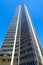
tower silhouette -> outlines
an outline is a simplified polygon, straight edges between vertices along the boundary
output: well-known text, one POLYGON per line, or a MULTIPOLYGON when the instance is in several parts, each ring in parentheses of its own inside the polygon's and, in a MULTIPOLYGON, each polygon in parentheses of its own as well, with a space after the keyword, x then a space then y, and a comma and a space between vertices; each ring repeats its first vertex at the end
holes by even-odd
POLYGON ((16 10, 15 15, 14 15, 10 25, 7 33, 2 46, 0 50, 0 65, 43 65, 42 57, 42 53, 41 50, 42 52, 40 44, 37 38, 33 25, 30 17, 26 6, 25 4, 21 4, 23 5, 19 5, 16 10))

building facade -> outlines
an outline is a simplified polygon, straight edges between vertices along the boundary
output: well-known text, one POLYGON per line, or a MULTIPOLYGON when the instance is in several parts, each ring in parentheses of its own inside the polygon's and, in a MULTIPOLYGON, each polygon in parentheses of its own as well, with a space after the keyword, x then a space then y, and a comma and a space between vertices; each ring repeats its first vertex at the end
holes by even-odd
POLYGON ((16 10, 15 15, 14 15, 10 25, 7 33, 2 46, 0 52, 0 65, 43 65, 42 57, 42 53, 41 50, 42 52, 40 45, 40 44, 37 38, 34 28, 32 23, 28 12, 27 7, 23 4, 24 5, 19 5, 16 10))

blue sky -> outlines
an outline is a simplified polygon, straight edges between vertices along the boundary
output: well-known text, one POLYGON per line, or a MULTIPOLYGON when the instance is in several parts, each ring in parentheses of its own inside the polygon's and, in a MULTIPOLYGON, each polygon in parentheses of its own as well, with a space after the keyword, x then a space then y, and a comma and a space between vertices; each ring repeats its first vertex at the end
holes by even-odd
POLYGON ((5 37, 8 30, 9 25, 12 19, 13 14, 14 15, 16 7, 20 4, 25 3, 28 9, 32 22, 36 31, 36 33, 38 37, 40 43, 43 49, 43 0, 0 0, 0 48, 3 42, 5 37))

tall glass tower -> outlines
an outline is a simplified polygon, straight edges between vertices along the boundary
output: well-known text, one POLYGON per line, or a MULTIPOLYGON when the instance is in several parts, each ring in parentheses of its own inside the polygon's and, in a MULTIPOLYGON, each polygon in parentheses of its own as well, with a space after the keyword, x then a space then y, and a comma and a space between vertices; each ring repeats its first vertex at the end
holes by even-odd
POLYGON ((26 5, 22 4, 24 5, 19 5, 16 10, 15 15, 14 15, 10 25, 7 33, 2 46, 0 50, 0 65, 43 65, 43 63, 42 52, 41 47, 36 35, 33 25, 28 12, 26 5))

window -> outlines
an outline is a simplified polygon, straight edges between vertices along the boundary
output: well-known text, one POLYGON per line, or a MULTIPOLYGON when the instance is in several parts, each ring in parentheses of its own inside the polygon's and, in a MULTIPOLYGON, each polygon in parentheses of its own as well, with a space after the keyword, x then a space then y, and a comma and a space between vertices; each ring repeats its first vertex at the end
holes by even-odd
POLYGON ((21 65, 35 65, 35 63, 36 62, 32 61, 27 63, 26 62, 24 63, 19 64, 21 65))
POLYGON ((7 56, 12 56, 12 54, 7 54, 7 56))
POLYGON ((0 54, 0 56, 3 56, 3 54, 0 54))
POLYGON ((12 61, 10 60, 12 59, 8 59, 8 62, 12 61))
POLYGON ((7 59, 2 59, 3 62, 7 61, 5 60, 7 59))
POLYGON ((25 53, 25 50, 24 50, 19 53, 21 54, 25 53))

